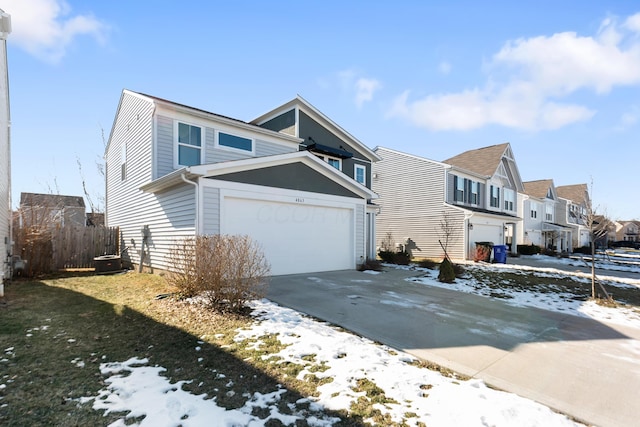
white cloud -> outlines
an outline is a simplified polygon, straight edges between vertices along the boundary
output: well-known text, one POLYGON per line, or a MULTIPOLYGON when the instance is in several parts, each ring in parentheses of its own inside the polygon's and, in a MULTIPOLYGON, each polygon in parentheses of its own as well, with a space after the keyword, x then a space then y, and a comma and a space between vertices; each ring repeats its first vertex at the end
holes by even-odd
POLYGON ((640 106, 634 105, 626 112, 621 116, 619 123, 614 130, 623 131, 637 124, 640 120, 640 106))
POLYGON ((408 91, 397 97, 388 115, 405 118, 416 125, 433 130, 470 130, 493 124, 519 129, 532 130, 556 129, 577 122, 589 120, 596 112, 588 108, 565 100, 578 90, 590 90, 598 94, 606 94, 617 86, 640 84, 640 39, 630 36, 629 31, 640 29, 640 13, 629 18, 620 26, 614 18, 605 19, 597 33, 592 37, 584 37, 572 32, 508 41, 493 57, 488 66, 489 77, 483 87, 454 93, 434 94, 415 100, 410 100, 408 91))
POLYGON ((354 102, 359 109, 365 102, 369 102, 373 100, 374 93, 382 87, 382 83, 378 80, 373 78, 363 77, 361 72, 355 69, 352 68, 341 71, 337 73, 338 81, 342 92, 354 97, 354 102))
POLYGON ((640 13, 637 13, 633 15, 629 17, 628 17, 624 24, 625 28, 626 28, 631 31, 635 32, 640 33, 640 13))
POLYGON ((364 102, 372 101, 374 92, 381 88, 381 84, 378 80, 374 79, 366 78, 360 78, 355 82, 356 93, 356 97, 355 102, 359 109, 364 102))
POLYGON ((5 0, 2 5, 3 10, 11 15, 12 25, 12 31, 9 40, 31 54, 43 60, 54 63, 60 61, 65 55, 68 47, 78 35, 87 35, 92 37, 100 43, 104 43, 108 26, 91 15, 71 15, 71 7, 63 0, 5 0))

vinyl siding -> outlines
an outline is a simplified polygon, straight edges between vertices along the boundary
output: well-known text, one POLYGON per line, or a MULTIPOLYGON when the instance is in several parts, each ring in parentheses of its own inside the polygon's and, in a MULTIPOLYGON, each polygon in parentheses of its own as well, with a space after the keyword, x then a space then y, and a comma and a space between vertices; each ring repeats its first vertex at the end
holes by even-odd
POLYGON ((208 235, 219 234, 220 232, 220 189, 206 186, 203 186, 203 227, 202 234, 208 235))
POLYGON ((365 206, 360 204, 356 206, 355 215, 355 246, 356 264, 361 264, 366 260, 365 239, 365 217, 366 215, 365 210, 365 206))
POLYGON ((10 182, 10 158, 9 135, 9 99, 8 76, 6 58, 6 40, 0 40, 0 272, 5 273, 3 278, 8 279, 9 269, 5 261, 9 261, 7 257, 7 244, 10 240, 11 214, 11 206, 10 199, 11 195, 10 182))
MULTIPOLYGON (((152 265, 164 269, 167 265, 167 257, 171 244, 181 238, 194 235, 195 229, 195 196, 193 186, 186 184, 169 190, 161 194, 144 193, 138 188, 152 179, 152 155, 153 103, 125 92, 122 98, 112 131, 106 155, 106 179, 107 183, 106 206, 106 220, 108 226, 119 226, 121 231, 121 245, 128 248, 123 254, 123 258, 137 264, 140 260, 143 226, 149 226, 150 236, 148 251, 152 265), (121 146, 126 143, 127 180, 121 181, 120 165, 121 146)), ((158 127, 166 123, 161 120, 158 127)))
MULTIPOLYGON (((174 119, 165 115, 158 115, 156 119, 156 124, 157 128, 156 133, 157 137, 156 148, 156 171, 154 179, 159 178, 175 170, 174 127, 174 119)), ((247 158, 254 157, 251 153, 215 147, 215 127, 208 126, 204 126, 204 155, 203 160, 204 164, 208 164, 226 161, 239 160, 247 158)), ((256 138, 254 139, 255 149, 255 156, 266 156, 287 153, 296 151, 296 147, 270 142, 256 138)), ((225 128, 225 132, 234 133, 225 128)))
POLYGON ((376 243, 378 247, 390 232, 394 243, 405 243, 408 238, 412 242, 408 247, 414 257, 439 258, 444 254, 437 240, 444 240, 441 223, 445 216, 456 231, 448 248, 449 257, 461 260, 465 257, 464 212, 444 204, 445 196, 445 166, 435 162, 381 148, 375 152, 383 159, 374 164, 373 190, 381 197, 374 202, 381 207, 376 222, 376 243))

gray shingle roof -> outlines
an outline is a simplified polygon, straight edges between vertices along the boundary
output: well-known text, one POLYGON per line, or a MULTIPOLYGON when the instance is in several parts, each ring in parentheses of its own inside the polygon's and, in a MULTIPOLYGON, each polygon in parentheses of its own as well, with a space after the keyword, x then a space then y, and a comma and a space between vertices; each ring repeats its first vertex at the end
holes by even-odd
POLYGON ((444 163, 485 176, 491 176, 495 173, 499 166, 503 155, 509 146, 509 143, 504 143, 467 151, 443 161, 444 163))
POLYGON ((85 205, 83 197, 77 196, 71 196, 50 194, 28 193, 22 192, 20 199, 20 206, 36 206, 56 208, 69 207, 78 207, 85 208, 85 205))
POLYGON ((589 201, 586 199, 588 196, 588 189, 587 184, 577 184, 573 185, 569 185, 561 186, 556 187, 556 191, 559 197, 570 200, 577 204, 585 203, 589 201))
POLYGON ((548 192, 549 188, 553 185, 553 181, 550 179, 546 179, 542 180, 530 181, 523 183, 525 192, 527 195, 538 198, 545 198, 548 192))

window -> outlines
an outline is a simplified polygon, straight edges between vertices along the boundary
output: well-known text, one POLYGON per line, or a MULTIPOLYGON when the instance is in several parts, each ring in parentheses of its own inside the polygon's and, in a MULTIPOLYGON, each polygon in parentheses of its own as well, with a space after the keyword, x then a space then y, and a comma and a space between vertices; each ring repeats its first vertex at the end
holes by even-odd
POLYGON ((470 186, 469 203, 476 205, 480 205, 480 196, 479 183, 474 181, 471 181, 470 186))
POLYGON ((454 185, 455 189, 454 196, 454 201, 465 202, 465 181, 467 180, 456 176, 454 176, 454 185))
POLYGON ((340 160, 338 159, 332 158, 328 158, 325 160, 329 163, 328 164, 339 170, 341 170, 340 164, 340 160))
POLYGON ((504 209, 510 211, 514 211, 515 201, 515 193, 513 190, 504 188, 504 209))
POLYGON ((548 221, 552 222, 553 220, 553 206, 550 205, 546 205, 545 208, 545 220, 548 221))
POLYGON ((253 140, 251 139, 233 135, 221 132, 218 132, 218 145, 220 146, 232 148, 245 151, 252 152, 253 150, 253 140))
POLYGON ((500 188, 496 186, 491 185, 490 188, 490 206, 492 207, 499 208, 500 206, 500 188))
POLYGON ((126 179, 126 144, 121 145, 121 181, 125 181, 126 179))
POLYGON ((202 128, 184 123, 178 123, 177 127, 178 129, 177 153, 178 165, 181 166, 191 166, 201 164, 202 128))
POLYGON ((359 165, 356 164, 354 167, 354 179, 359 183, 363 185, 366 185, 366 167, 359 165))
POLYGON ((530 217, 533 218, 537 218, 537 205, 535 202, 531 202, 531 208, 530 217))

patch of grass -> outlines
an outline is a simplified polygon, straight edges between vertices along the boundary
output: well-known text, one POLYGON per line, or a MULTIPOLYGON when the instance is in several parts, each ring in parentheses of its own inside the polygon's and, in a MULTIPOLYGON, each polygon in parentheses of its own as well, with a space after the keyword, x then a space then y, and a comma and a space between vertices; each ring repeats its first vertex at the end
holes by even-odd
MULTIPOLYGON (((575 295, 574 300, 586 301, 591 295, 591 280, 583 277, 575 277, 570 275, 537 273, 514 271, 491 271, 475 268, 471 268, 466 271, 481 287, 495 291, 506 290, 531 291, 541 293, 565 293, 575 295)), ((616 301, 632 306, 640 306, 640 288, 609 286, 605 281, 604 285, 608 292, 613 293, 616 301)))
MULTIPOLYGON (((283 385, 288 391, 282 395, 280 403, 282 413, 292 413, 301 398, 313 395, 317 386, 295 378, 305 367, 262 358, 285 347, 275 335, 262 337, 259 348, 251 348, 251 342, 234 342, 235 331, 252 323, 253 319, 245 315, 221 315, 191 303, 170 298, 156 299, 157 295, 175 293, 161 276, 134 273, 98 276, 74 273, 39 281, 13 281, 6 286, 4 304, 0 304, 0 360, 0 383, 6 386, 0 390, 0 426, 49 426, 109 425, 124 414, 108 414, 94 410, 91 403, 78 404, 79 397, 96 396, 106 385, 99 369, 99 363, 125 361, 132 357, 149 358, 149 364, 166 367, 165 375, 170 381, 193 380, 182 388, 196 394, 205 394, 219 405, 229 409, 244 406, 247 393, 271 393, 283 385)), ((358 418, 344 412, 327 411, 320 413, 302 408, 311 416, 333 416, 342 419, 337 425, 358 425, 358 418)))

